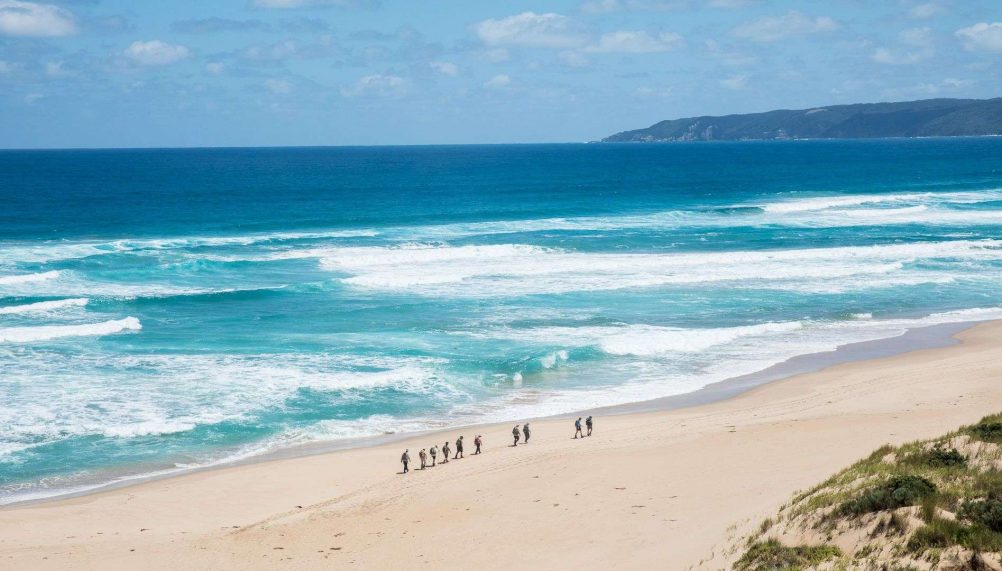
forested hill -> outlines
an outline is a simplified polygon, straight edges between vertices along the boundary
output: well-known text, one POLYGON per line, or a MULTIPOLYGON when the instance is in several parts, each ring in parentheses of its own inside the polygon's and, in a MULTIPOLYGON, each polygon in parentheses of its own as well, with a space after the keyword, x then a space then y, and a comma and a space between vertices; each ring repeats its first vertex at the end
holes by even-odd
POLYGON ((661 121, 647 128, 621 132, 606 138, 602 142, 673 142, 677 141, 811 139, 957 136, 1002 135, 1002 97, 987 100, 967 99, 932 99, 906 102, 838 105, 799 110, 777 110, 761 113, 696 117, 661 121))

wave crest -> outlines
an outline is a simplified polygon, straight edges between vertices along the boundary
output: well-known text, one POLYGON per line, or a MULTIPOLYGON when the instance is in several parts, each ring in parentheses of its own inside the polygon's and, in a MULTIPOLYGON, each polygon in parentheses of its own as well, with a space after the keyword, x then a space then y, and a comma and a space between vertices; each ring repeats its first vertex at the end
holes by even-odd
POLYGON ((66 337, 93 336, 102 336, 129 330, 139 330, 143 327, 138 319, 130 316, 123 319, 107 321, 93 324, 71 325, 52 325, 29 327, 18 327, 0 328, 0 342, 15 343, 21 343, 42 341, 66 337))

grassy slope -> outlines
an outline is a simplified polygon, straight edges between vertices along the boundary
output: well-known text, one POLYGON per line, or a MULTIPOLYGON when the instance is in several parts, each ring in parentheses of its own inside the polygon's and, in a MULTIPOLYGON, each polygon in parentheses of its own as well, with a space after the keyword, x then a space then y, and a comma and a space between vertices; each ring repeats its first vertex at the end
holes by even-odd
POLYGON ((758 531, 746 540, 744 551, 734 568, 739 571, 796 571, 804 569, 873 569, 877 570, 1002 569, 1002 413, 936 439, 911 443, 895 448, 887 445, 817 486, 794 497, 775 518, 764 521, 758 531))

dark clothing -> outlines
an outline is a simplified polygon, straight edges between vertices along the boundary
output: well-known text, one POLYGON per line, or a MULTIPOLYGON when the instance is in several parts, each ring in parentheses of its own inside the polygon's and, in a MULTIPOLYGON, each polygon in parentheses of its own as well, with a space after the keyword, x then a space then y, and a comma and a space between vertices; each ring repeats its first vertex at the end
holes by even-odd
POLYGON ((527 425, 523 429, 523 431, 525 443, 528 443, 530 436, 530 431, 527 425))
POLYGON ((409 471, 408 467, 408 463, 409 462, 405 461, 403 463, 403 471, 404 473, 408 473, 409 471))
POLYGON ((454 458, 455 459, 459 459, 457 458, 463 457, 463 443, 461 439, 456 441, 456 452, 454 458))

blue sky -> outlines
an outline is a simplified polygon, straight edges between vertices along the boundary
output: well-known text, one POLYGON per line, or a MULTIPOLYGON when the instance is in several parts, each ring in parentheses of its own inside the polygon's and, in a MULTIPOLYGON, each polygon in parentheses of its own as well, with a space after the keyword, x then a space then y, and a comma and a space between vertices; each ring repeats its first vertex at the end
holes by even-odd
POLYGON ((509 0, 69 0, 42 2, 0 0, 0 147, 254 146, 585 141, 668 118, 810 107, 827 104, 947 97, 1002 97, 1002 2, 933 0, 790 2, 755 0, 559 0, 544 2, 509 0))

